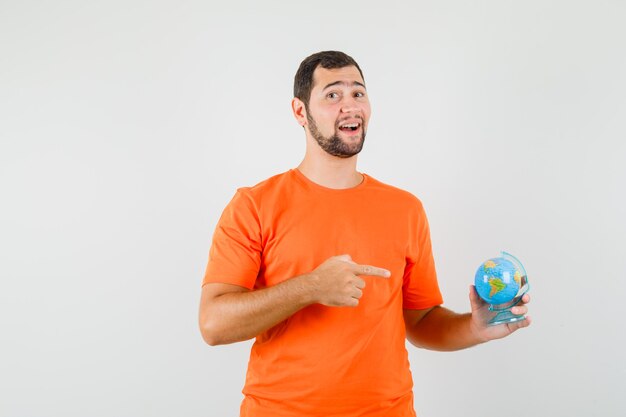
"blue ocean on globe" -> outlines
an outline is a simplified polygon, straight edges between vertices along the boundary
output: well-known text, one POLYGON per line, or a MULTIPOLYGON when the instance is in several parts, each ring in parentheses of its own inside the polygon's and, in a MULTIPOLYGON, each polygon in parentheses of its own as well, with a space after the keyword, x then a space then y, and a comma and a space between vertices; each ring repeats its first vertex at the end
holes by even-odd
POLYGON ((475 275, 475 286, 480 297, 488 303, 495 305, 507 303, 514 299, 520 288, 522 277, 522 272, 518 270, 514 264, 507 259, 499 257, 490 259, 483 263, 478 269, 475 275))

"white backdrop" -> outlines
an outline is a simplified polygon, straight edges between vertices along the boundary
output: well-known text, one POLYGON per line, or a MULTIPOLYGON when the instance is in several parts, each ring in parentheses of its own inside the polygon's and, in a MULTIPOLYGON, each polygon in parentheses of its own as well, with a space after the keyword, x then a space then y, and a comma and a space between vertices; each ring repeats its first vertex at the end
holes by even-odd
POLYGON ((625 256, 626 104, 625 3, 620 1, 486 1, 346 2, 82 1, 0 1, 0 416, 237 416, 250 342, 213 348, 204 344, 197 329, 197 307, 212 231, 223 208, 237 187, 253 184, 298 165, 304 153, 304 136, 289 112, 293 77, 302 58, 321 49, 342 49, 361 63, 374 112, 358 169, 381 180, 409 190, 421 198, 429 215, 440 282, 448 308, 468 311, 467 288, 479 263, 504 249, 524 261, 531 282, 533 326, 509 338, 457 353, 439 353, 409 349, 419 416, 623 416, 625 366, 623 317, 625 256))

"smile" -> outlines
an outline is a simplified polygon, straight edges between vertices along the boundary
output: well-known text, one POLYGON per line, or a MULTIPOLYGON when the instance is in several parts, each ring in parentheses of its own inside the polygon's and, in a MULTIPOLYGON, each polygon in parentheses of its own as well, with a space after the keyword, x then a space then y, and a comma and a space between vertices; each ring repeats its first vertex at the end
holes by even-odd
POLYGON ((352 122, 354 123, 346 123, 339 125, 339 129, 343 131, 355 131, 359 129, 361 125, 361 124, 357 122, 352 122))

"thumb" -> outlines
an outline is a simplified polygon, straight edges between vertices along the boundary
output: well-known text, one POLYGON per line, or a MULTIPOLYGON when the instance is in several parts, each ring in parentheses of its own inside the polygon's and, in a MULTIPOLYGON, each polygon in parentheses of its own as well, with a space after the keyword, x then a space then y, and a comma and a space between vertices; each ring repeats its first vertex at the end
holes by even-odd
POLYGON ((477 291, 474 285, 470 285, 469 288, 469 295, 470 303, 472 311, 474 311, 480 308, 482 303, 477 293, 477 291))

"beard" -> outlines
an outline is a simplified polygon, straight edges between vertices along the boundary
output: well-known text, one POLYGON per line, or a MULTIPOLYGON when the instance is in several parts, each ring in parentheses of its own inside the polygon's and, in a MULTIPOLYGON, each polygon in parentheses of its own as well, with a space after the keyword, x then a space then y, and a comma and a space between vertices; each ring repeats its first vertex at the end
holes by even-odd
POLYGON ((309 125, 309 129, 312 136, 324 151, 331 155, 342 158, 349 158, 359 153, 362 149, 365 140, 366 132, 361 119, 362 134, 354 143, 345 143, 339 136, 337 125, 335 128, 334 135, 326 137, 320 132, 315 121, 311 116, 309 111, 307 111, 307 118, 309 125))

